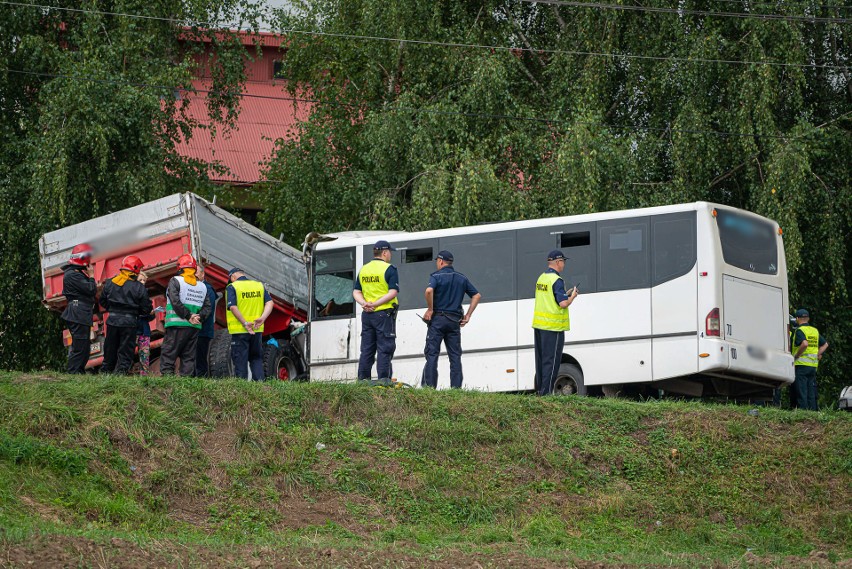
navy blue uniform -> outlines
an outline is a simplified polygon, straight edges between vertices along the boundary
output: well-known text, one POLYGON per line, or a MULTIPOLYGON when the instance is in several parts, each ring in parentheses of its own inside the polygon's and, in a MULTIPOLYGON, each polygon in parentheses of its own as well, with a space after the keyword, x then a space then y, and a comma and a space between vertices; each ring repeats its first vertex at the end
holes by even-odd
POLYGON ((66 264, 61 268, 64 272, 63 283, 63 294, 66 298, 67 305, 61 316, 66 322, 72 341, 68 354, 67 372, 71 374, 80 374, 85 373, 85 367, 90 355, 90 339, 97 286, 95 282, 86 272, 86 268, 71 264, 66 264))
MULTIPOLYGON (((797 365, 795 368, 795 379, 792 387, 791 398, 793 407, 817 411, 818 407, 817 403, 818 395, 816 374, 817 376, 817 367, 797 365)), ((794 335, 792 353, 796 353, 801 343, 807 339, 803 331, 798 328, 794 335)), ((820 333, 818 343, 819 347, 823 346, 826 342, 825 338, 820 333)))
MULTIPOLYGON (((231 335, 231 356, 234 366, 236 377, 247 379, 250 367, 253 381, 262 381, 265 375, 263 367, 263 334, 258 332, 254 334, 243 333, 231 335)), ((235 288, 229 284, 226 288, 226 307, 229 311, 231 306, 238 306, 235 288)), ((264 305, 272 300, 270 295, 264 286, 264 305)), ((236 280, 249 280, 247 276, 242 276, 236 280)))
MULTIPOLYGON (((534 351, 536 366, 535 389, 539 395, 548 395, 552 393, 558 374, 561 361, 561 356, 564 350, 565 332, 548 330, 534 329, 534 351)), ((553 295, 556 302, 558 304, 570 298, 565 288, 563 279, 559 278, 552 286, 553 295)), ((558 271, 549 267, 544 273, 553 273, 559 275, 558 271)))
POLYGON ((202 321, 202 327, 198 334, 196 348, 195 371, 195 376, 202 377, 207 377, 209 373, 208 358, 210 345, 215 333, 215 318, 217 295, 212 285, 205 281, 202 281, 207 289, 207 297, 210 301, 211 311, 207 318, 202 321))
MULTIPOLYGON (((397 308, 361 313, 361 348, 357 376, 358 380, 367 380, 371 378, 372 367, 376 362, 377 370, 377 378, 382 379, 392 379, 392 359, 395 352, 396 344, 395 324, 397 308)), ((398 271, 395 266, 391 265, 386 269, 384 276, 389 290, 393 289, 399 291, 399 280, 398 271)), ((355 279, 354 290, 362 290, 360 279, 355 279)))
POLYGON ((466 276, 455 271, 452 266, 446 266, 431 274, 428 287, 433 289, 433 313, 429 325, 424 352, 426 359, 421 386, 436 388, 438 381, 437 365, 442 341, 444 342, 450 362, 450 379, 452 388, 461 388, 463 380, 461 358, 462 352, 461 343, 460 322, 464 315, 462 304, 465 294, 471 297, 479 293, 466 276))

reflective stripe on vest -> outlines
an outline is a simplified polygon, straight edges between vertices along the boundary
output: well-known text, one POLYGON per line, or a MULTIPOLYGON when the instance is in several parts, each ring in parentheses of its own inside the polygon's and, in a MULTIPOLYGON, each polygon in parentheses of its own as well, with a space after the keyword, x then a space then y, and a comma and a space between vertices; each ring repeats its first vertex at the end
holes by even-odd
MULTIPOLYGON (((358 276, 364 298, 368 302, 373 302, 386 295, 389 291, 388 283, 385 278, 385 274, 390 264, 380 259, 375 259, 363 266, 358 276)), ((375 308, 378 311, 394 308, 398 303, 397 299, 395 298, 375 308)))
MULTIPOLYGON (((804 352, 795 362, 796 366, 818 367, 819 332, 816 328, 808 325, 802 325, 797 329, 802 331, 805 335, 808 345, 804 352)), ((794 354, 798 351, 798 347, 794 347, 794 354)))
MULTIPOLYGON (((196 285, 189 285, 185 280, 183 276, 175 276, 180 285, 179 300, 189 312, 193 314, 199 313, 203 306, 207 293, 206 287, 201 281, 197 281, 196 285)), ((181 318, 174 310, 171 301, 167 296, 167 301, 164 327, 191 327, 200 329, 202 324, 191 324, 188 320, 181 318)))
MULTIPOLYGON (((248 280, 238 280, 228 285, 233 287, 235 291, 236 301, 236 305, 243 317, 245 321, 250 322, 255 320, 261 316, 264 310, 265 303, 264 302, 265 290, 264 286, 261 282, 248 280)), ((243 334, 248 332, 241 322, 237 319, 229 308, 227 309, 226 316, 229 334, 243 334)), ((257 332, 263 332, 263 324, 254 330, 257 332)))
POLYGON ((539 278, 536 284, 534 315, 532 327, 536 329, 554 331, 570 331, 570 319, 568 307, 563 308, 558 305, 553 295, 553 284, 562 277, 555 273, 543 273, 539 278))

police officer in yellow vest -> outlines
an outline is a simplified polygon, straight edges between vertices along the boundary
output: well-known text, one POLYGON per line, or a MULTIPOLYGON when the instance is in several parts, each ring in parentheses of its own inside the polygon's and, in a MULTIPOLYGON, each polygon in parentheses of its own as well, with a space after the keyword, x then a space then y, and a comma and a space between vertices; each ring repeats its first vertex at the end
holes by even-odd
POLYGON ((361 350, 357 375, 359 380, 367 380, 371 378, 372 366, 376 361, 378 378, 382 380, 392 379, 392 360, 396 346, 395 322, 398 302, 399 278, 397 269, 390 263, 392 251, 397 250, 384 240, 378 240, 373 247, 374 259, 362 267, 354 284, 353 298, 363 309, 361 317, 361 350))
POLYGON ((241 268, 233 268, 229 273, 230 284, 226 287, 226 318, 229 332, 231 336, 231 356, 236 377, 248 378, 248 370, 250 365, 253 381, 262 381, 265 377, 263 366, 263 346, 262 339, 265 321, 273 311, 273 300, 261 282, 249 280, 241 268))
POLYGON ((794 356, 795 378, 793 389, 795 396, 795 405, 800 408, 811 410, 817 410, 817 389, 816 374, 819 361, 828 347, 828 343, 822 336, 817 329, 809 324, 809 312, 804 309, 798 309, 795 314, 798 327, 794 334, 792 351, 794 356))
POLYGON ((539 395, 551 395, 558 374, 564 347, 565 334, 570 328, 569 306, 579 294, 576 286, 571 293, 567 293, 561 273, 565 266, 566 258, 560 250, 554 250, 547 255, 548 268, 539 278, 536 284, 534 315, 533 319, 536 373, 536 390, 539 395))

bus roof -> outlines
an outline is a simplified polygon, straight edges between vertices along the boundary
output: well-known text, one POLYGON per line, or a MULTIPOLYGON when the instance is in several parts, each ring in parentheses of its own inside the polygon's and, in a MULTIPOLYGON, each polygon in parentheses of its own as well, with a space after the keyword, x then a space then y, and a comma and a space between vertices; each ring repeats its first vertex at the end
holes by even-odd
POLYGON ((360 246, 372 244, 379 238, 384 237, 393 244, 393 240, 407 241, 418 239, 439 238, 448 234, 463 235, 498 232, 560 224, 581 223, 633 217, 644 215, 658 215, 688 211, 710 210, 716 207, 734 209, 761 219, 767 219, 756 214, 729 206, 700 201, 681 204, 593 213, 556 217, 493 223, 414 232, 392 230, 384 231, 354 231, 328 234, 338 238, 334 241, 319 243, 316 250, 334 249, 341 246, 360 246))

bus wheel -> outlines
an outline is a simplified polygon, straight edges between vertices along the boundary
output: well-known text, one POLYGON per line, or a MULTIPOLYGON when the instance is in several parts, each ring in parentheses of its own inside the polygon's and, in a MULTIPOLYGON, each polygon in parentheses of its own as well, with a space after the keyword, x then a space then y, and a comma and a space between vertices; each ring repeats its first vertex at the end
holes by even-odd
POLYGON ((268 343, 264 345, 264 360, 263 358, 265 376, 269 379, 275 379, 283 381, 295 380, 298 374, 298 370, 289 346, 285 345, 282 349, 273 344, 268 343))
POLYGON ((582 371, 574 364, 563 363, 560 366, 558 375, 553 390, 554 395, 575 395, 586 396, 586 388, 584 384, 582 371))

